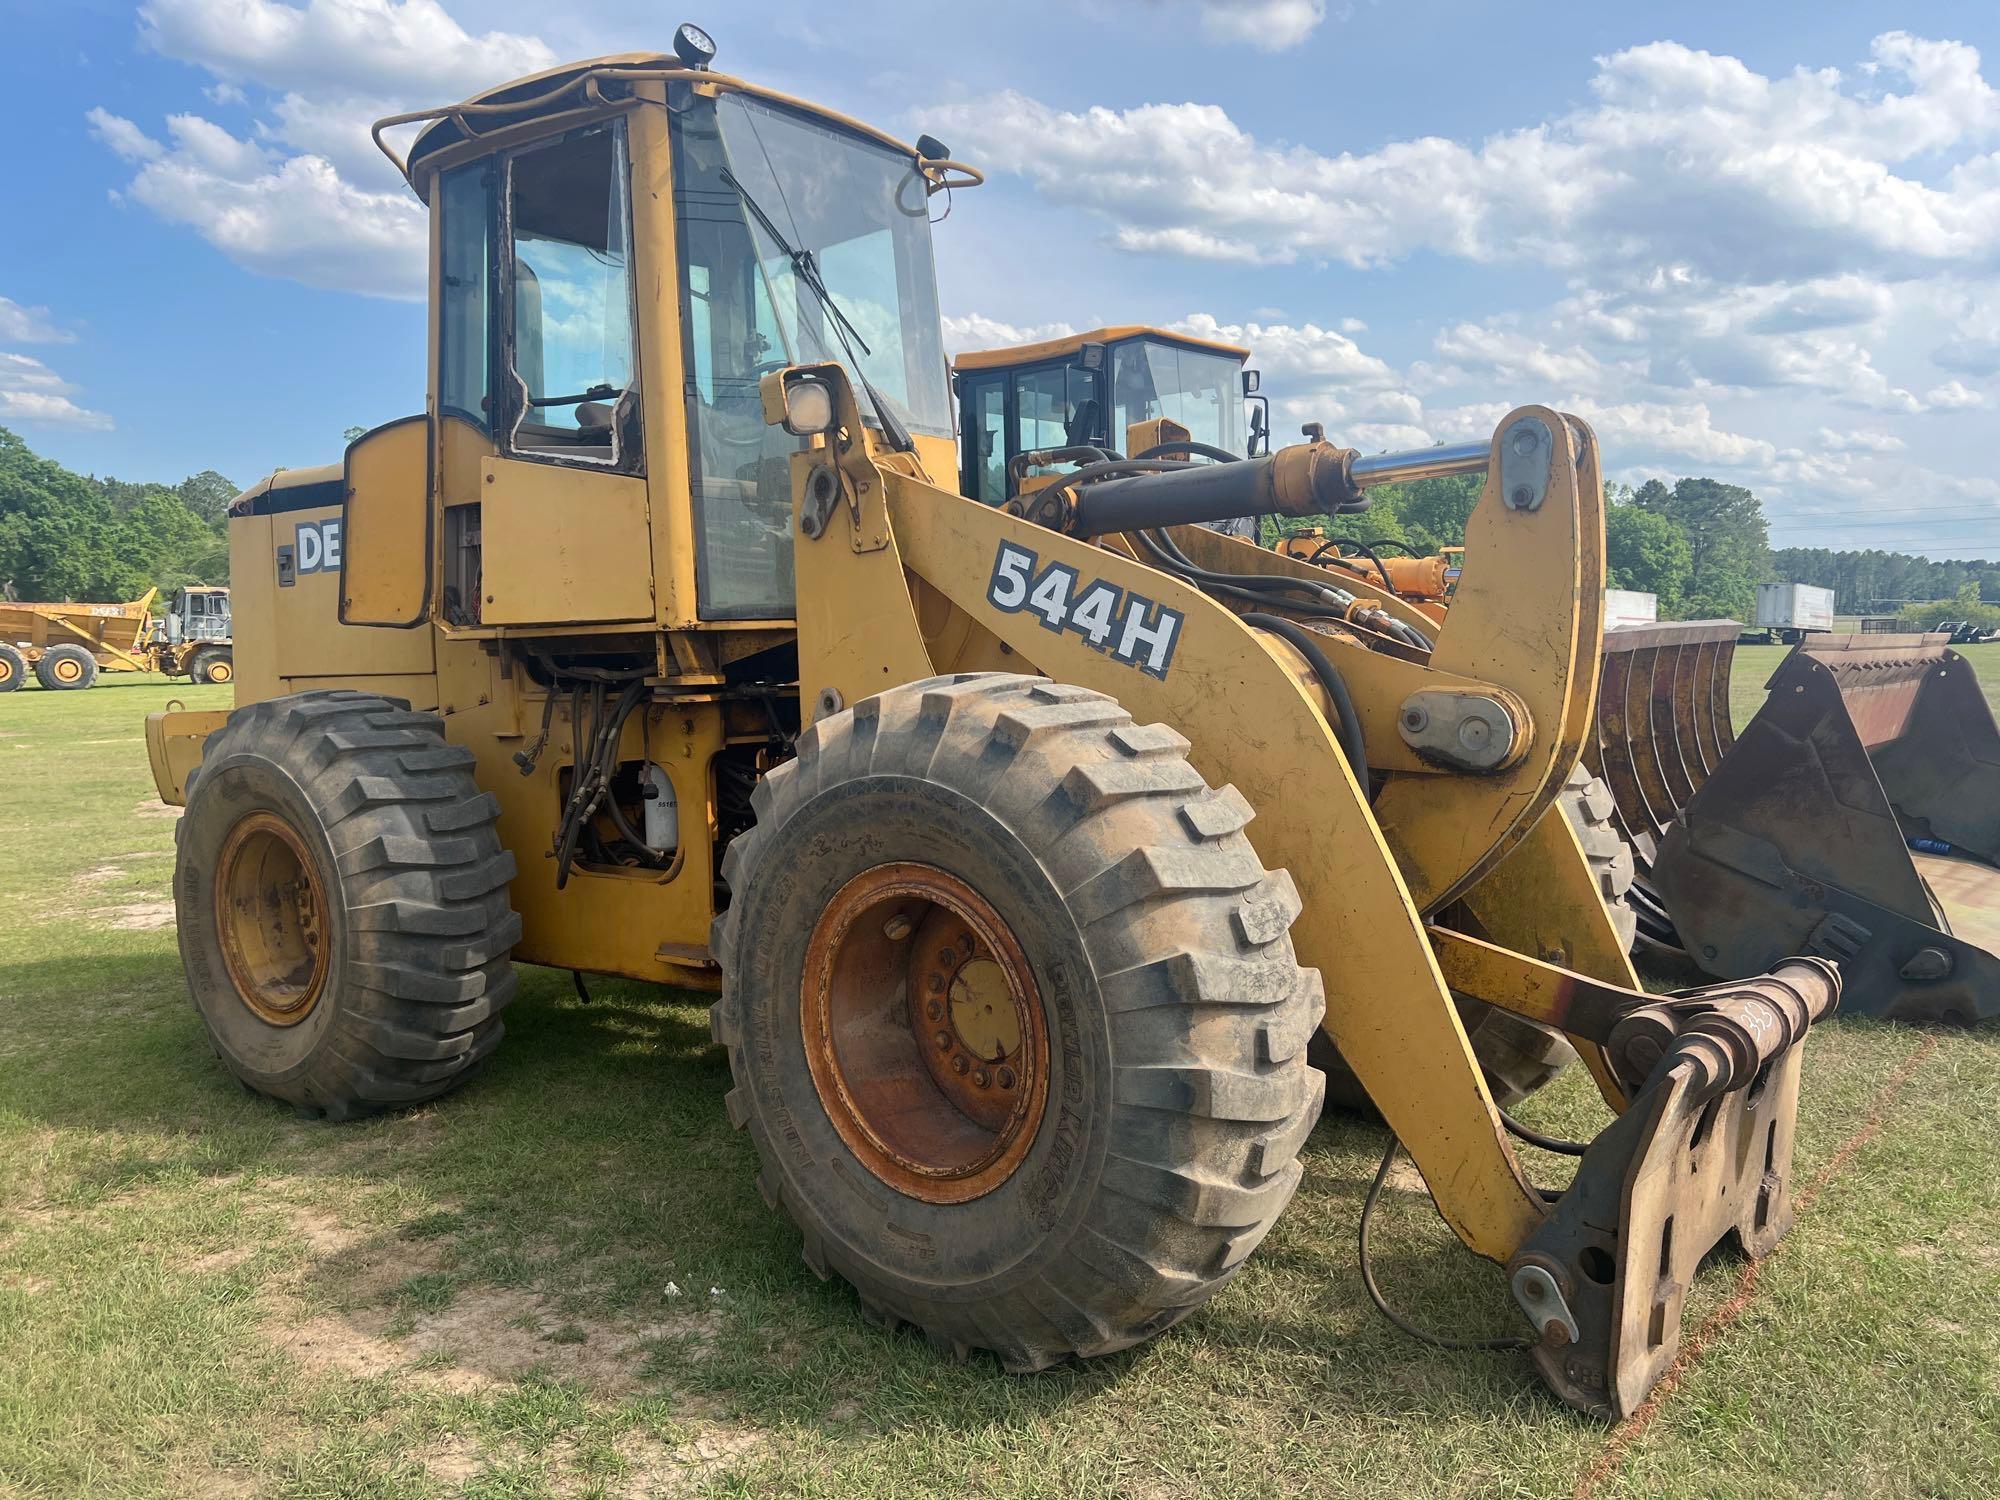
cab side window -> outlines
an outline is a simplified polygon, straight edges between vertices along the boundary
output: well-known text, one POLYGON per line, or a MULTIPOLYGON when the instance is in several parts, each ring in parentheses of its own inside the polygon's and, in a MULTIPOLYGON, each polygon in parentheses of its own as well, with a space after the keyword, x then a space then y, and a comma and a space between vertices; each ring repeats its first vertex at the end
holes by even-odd
MULTIPOLYGON (((640 466, 639 382, 631 280, 630 221, 623 125, 616 123, 586 129, 518 151, 506 159, 505 256, 500 271, 509 293, 505 302, 506 444, 522 456, 636 472, 640 466)), ((447 278, 452 270, 447 236, 447 278)))
POLYGON ((491 191, 495 173, 491 162, 475 162, 443 174, 440 187, 442 283, 439 311, 439 403, 441 411, 490 432, 490 350, 489 291, 491 256, 491 191))
POLYGON ((962 427, 964 434, 964 470, 961 477, 963 494, 991 505, 1001 504, 1007 497, 1006 464, 1008 453, 1006 437, 1004 377, 1000 375, 978 376, 966 375, 959 378, 962 395, 962 427))

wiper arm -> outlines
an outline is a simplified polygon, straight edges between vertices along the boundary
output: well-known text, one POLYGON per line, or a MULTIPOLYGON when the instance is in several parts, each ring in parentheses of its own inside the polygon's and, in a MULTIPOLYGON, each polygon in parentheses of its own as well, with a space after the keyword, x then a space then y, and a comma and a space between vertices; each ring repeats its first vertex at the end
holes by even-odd
POLYGON ((854 348, 857 344, 865 355, 873 351, 829 292, 812 252, 795 248, 737 178, 725 167, 719 174, 738 196, 832 319, 836 333, 884 433, 894 447, 905 452, 915 451, 912 439, 865 374, 854 348))

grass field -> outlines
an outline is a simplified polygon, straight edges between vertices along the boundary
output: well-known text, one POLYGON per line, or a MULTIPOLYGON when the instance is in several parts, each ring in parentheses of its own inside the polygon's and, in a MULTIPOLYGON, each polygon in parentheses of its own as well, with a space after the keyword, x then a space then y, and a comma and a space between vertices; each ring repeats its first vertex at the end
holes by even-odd
MULTIPOLYGON (((1519 1354, 1446 1354, 1408 1342, 1367 1307, 1354 1267, 1354 1224, 1383 1136, 1369 1122, 1329 1117, 1310 1139, 1301 1194, 1238 1281, 1181 1328, 1130 1354, 1026 1379, 944 1361, 919 1339, 867 1326, 849 1292, 806 1271, 793 1232, 758 1200, 750 1144, 724 1122, 726 1069, 695 998, 604 981, 586 1007, 563 974, 529 969, 495 1064, 444 1103, 360 1126, 317 1126, 239 1090, 209 1055, 185 996, 167 902, 173 823, 148 782, 140 718, 170 698, 221 705, 228 691, 110 678, 89 693, 0 697, 0 1486, 5 1495, 1230 1495, 1988 1495, 2000 1485, 2000 1039, 1835 1022, 1811 1041, 1798 1156, 1811 1207, 1744 1299, 1740 1262, 1712 1260, 1691 1297, 1686 1328, 1703 1345, 1647 1423, 1614 1435, 1553 1403, 1519 1354)), ((1391 1297, 1440 1329, 1498 1331, 1514 1326, 1500 1275, 1456 1246, 1405 1169, 1385 1205, 1379 1274, 1391 1297)), ((1593 1131, 1603 1112, 1574 1071, 1523 1112, 1542 1126, 1593 1131)), ((1746 650, 1744 677, 1760 682, 1769 664, 1746 650)), ((1537 1155, 1530 1169, 1560 1181, 1562 1163, 1537 1155)))

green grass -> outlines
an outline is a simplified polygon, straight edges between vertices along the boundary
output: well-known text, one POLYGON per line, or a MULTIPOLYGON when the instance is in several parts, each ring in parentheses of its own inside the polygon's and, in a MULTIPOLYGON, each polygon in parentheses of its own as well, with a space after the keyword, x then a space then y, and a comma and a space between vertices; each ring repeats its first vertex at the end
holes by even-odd
MULTIPOLYGON (((608 981, 582 1006, 563 975, 527 969, 506 1044, 480 1079, 440 1105, 354 1127, 311 1125, 237 1088, 209 1055, 184 993, 171 927, 156 925, 168 891, 173 823, 153 806, 139 721, 170 697, 217 705, 227 692, 110 679, 89 693, 0 697, 0 1494, 29 1495, 509 1496, 647 1493, 747 1495, 1567 1495, 1606 1451, 1607 1431, 1555 1405, 1517 1354, 1448 1354, 1409 1343, 1367 1308, 1354 1268, 1353 1227, 1382 1137, 1368 1122, 1330 1117, 1310 1139, 1301 1194, 1239 1280, 1183 1327, 1130 1354, 1026 1379, 940 1359, 921 1340, 870 1328, 849 1293, 803 1268, 793 1232, 757 1198, 751 1148, 723 1119, 726 1069, 693 996, 608 981)), ((1646 1432, 1614 1453, 1603 1495, 1992 1494, 2000 1480, 2000 1039, 1951 1034, 1764 1272, 1750 1309, 1695 1365, 1646 1432)), ((1380 1273, 1392 1296, 1431 1325, 1463 1330, 1512 1326, 1499 1273, 1462 1252, 1421 1197, 1406 1189, 1385 1203, 1380 1273)), ((1814 1036, 1800 1124, 1801 1173, 1825 1164, 1916 1035, 1844 1021, 1814 1036)), ((1526 1111, 1540 1125, 1589 1131, 1602 1115, 1581 1078, 1569 1076, 1526 1111)), ((1729 1294, 1738 1266, 1723 1258, 1703 1272, 1688 1313, 1690 1331, 1729 1294)))

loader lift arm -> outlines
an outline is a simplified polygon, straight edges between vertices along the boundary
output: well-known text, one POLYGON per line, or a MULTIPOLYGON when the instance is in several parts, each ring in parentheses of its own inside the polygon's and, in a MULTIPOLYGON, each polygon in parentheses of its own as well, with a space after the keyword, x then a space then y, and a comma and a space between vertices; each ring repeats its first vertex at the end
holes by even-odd
MULTIPOLYGON (((953 670, 933 650, 964 634, 920 620, 916 597, 940 596, 1020 669, 1114 694, 1135 713, 1178 726, 1208 782, 1233 784, 1260 813, 1247 831, 1264 864, 1291 873, 1303 908, 1293 942, 1326 983, 1326 1028, 1424 1174, 1441 1214, 1471 1250, 1503 1265, 1541 1337, 1537 1362, 1565 1401, 1614 1416, 1636 1407, 1678 1346, 1679 1291, 1696 1262, 1730 1228, 1765 1249, 1783 1232, 1799 1046, 1808 1025, 1833 1007, 1838 981, 1821 967, 1788 975, 1776 999, 1758 992, 1661 1005, 1640 993, 1594 890, 1542 880, 1535 953, 1561 962, 1586 952, 1612 971, 1615 1004, 1559 1020, 1585 1048, 1608 1098, 1631 1105, 1587 1153, 1578 1186, 1550 1207, 1517 1162, 1457 1015, 1453 987, 1531 1019, 1547 1013, 1523 975, 1584 976, 1498 946, 1448 980, 1439 956, 1465 951, 1433 940, 1424 917, 1504 871, 1511 853, 1547 837, 1567 842, 1567 868, 1583 868, 1566 823, 1543 818, 1584 744, 1596 690, 1604 518, 1594 439, 1581 421, 1535 406, 1509 414, 1487 447, 1488 482, 1467 537, 1477 557, 1426 661, 1404 660, 1329 634, 1325 646, 1380 727, 1420 694, 1433 706, 1479 700, 1508 747, 1478 775, 1423 755, 1386 728, 1372 738, 1367 775, 1357 777, 1288 647, 1178 576, 1143 565, 1121 544, 1098 545, 948 493, 838 437, 863 431, 853 391, 838 366, 811 366, 766 377, 766 414, 778 419, 789 383, 822 381, 832 393, 834 439, 794 460, 801 640, 801 700, 824 715, 913 673, 953 670), (1659 1051, 1650 1070, 1602 1050, 1631 1016, 1659 1051), (1692 1170, 1726 1151, 1741 1171, 1692 1170)), ((1305 564, 1194 528, 1170 533, 1195 559, 1324 579, 1305 564)), ((1281 461, 1332 464, 1351 477, 1351 458, 1330 449, 1281 461)), ((1558 848, 1515 881, 1566 868, 1558 848)), ((1125 524, 1140 524, 1143 487, 1130 484, 1125 524)), ((1167 518, 1191 519, 1180 496, 1168 496, 1167 518)))

